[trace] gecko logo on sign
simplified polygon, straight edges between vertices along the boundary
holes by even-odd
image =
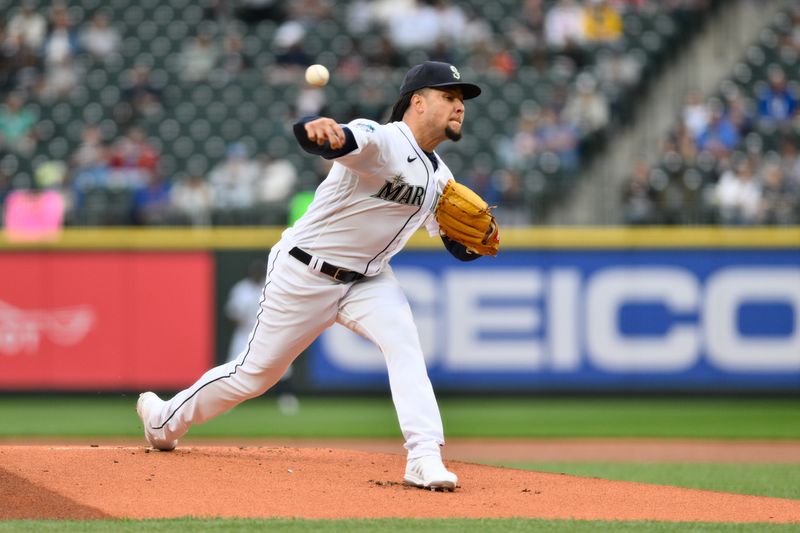
[[[426,269],[401,267],[395,269],[412,305],[428,363],[449,371],[529,371],[563,373],[592,369],[610,373],[677,373],[693,369],[701,360],[720,372],[800,372],[800,269],[773,267],[731,267],[719,269],[703,280],[690,270],[672,266],[604,268],[585,276],[577,268],[449,269],[440,277]],[[338,326],[322,335],[322,347],[332,363],[346,371],[376,371],[384,369],[383,358],[371,344]]]

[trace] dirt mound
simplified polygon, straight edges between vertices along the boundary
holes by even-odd
[[[156,518],[188,516],[207,517],[251,517],[358,518],[392,517],[481,518],[518,517],[562,519],[758,522],[800,522],[800,501],[752,496],[525,471],[450,461],[445,461],[460,477],[460,488],[454,493],[434,493],[401,485],[405,457],[394,454],[359,452],[328,448],[217,447],[211,446],[184,447],[170,453],[149,451],[141,446],[2,446],[0,452],[0,500],[12,504],[0,506],[0,519],[29,518]]]

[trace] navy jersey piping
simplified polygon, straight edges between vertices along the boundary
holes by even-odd
[[[393,238],[388,242],[386,246],[371,259],[367,264],[364,270],[364,275],[368,271],[369,267],[373,261],[386,251],[402,232],[414,216],[416,216],[422,208],[422,204],[414,213],[412,213]],[[406,139],[418,157],[421,157],[414,145],[402,129],[394,123],[395,126]],[[430,182],[430,173],[428,169],[428,166],[423,163],[423,165],[426,171],[426,192]]]
[[[151,426],[152,429],[162,429],[177,413],[183,406],[187,402],[197,394],[205,387],[222,379],[226,379],[232,377],[237,371],[239,367],[243,365],[250,353],[251,345],[255,337],[256,331],[260,323],[259,319],[263,311],[262,306],[266,299],[266,290],[272,279],[265,284],[262,294],[262,298],[259,304],[259,311],[256,317],[256,323],[248,343],[246,352],[241,362],[236,364],[233,371],[226,375],[214,379],[198,388],[195,392],[185,399],[163,423],[159,426]],[[280,250],[274,259],[272,267],[268,274],[269,278],[277,262]]]

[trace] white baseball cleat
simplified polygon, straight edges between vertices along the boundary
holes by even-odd
[[[178,445],[178,440],[167,440],[163,435],[163,429],[157,429],[152,427],[150,423],[150,413],[164,403],[154,392],[143,392],[139,397],[136,406],[137,413],[144,427],[144,434],[147,441],[151,447],[163,451],[171,451]]]
[[[432,490],[454,491],[458,482],[457,476],[453,473],[447,470],[439,457],[435,456],[426,456],[408,461],[404,478],[405,484]]]

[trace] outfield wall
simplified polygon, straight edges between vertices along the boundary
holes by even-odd
[[[505,230],[501,255],[463,264],[448,255],[437,241],[419,233],[392,263],[414,310],[433,382],[440,391],[718,391],[800,391],[800,229],[534,228]],[[280,235],[276,229],[157,230],[75,229],[48,243],[2,243],[0,250],[0,390],[171,390],[185,386],[226,353],[231,327],[220,311],[228,290],[244,273],[251,259],[264,256]],[[358,391],[387,390],[382,354],[365,341],[336,325],[322,336],[297,363],[296,387],[308,391]]]

